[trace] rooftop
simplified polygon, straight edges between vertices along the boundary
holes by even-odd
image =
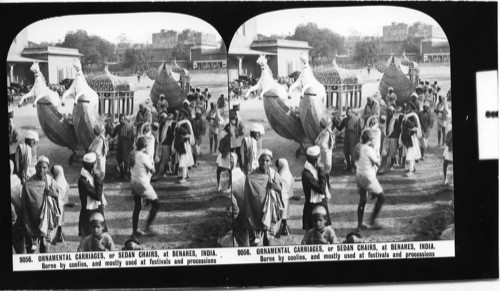
[[[279,47],[296,48],[311,49],[313,48],[308,45],[308,42],[304,41],[289,40],[283,39],[269,39],[265,40],[256,40],[251,44],[251,48],[268,47]]]
[[[48,46],[38,46],[36,47],[28,47],[23,50],[22,55],[38,55],[43,54],[58,55],[71,56],[75,56],[79,57],[83,55],[78,52],[78,49],[60,47]]]

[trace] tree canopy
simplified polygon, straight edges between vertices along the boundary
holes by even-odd
[[[327,58],[330,62],[336,54],[342,54],[346,52],[345,39],[344,37],[327,28],[319,28],[317,24],[313,23],[309,23],[303,24],[297,26],[293,35],[287,38],[293,40],[307,41],[312,48],[309,53],[313,61],[318,58]]]
[[[98,36],[94,35],[89,35],[85,30],[69,31],[60,45],[60,46],[65,47],[72,48],[76,48],[83,55],[81,59],[83,65],[97,65],[98,67],[102,67],[105,60],[112,61],[116,60],[115,49],[115,45],[108,41]]]
[[[418,53],[420,52],[419,43],[416,39],[412,37],[407,37],[403,42],[402,47],[405,52],[410,53]]]
[[[378,40],[374,39],[365,40],[356,42],[354,47],[354,51],[353,60],[357,63],[364,66],[370,66],[374,64],[378,61],[379,49],[380,44]]]

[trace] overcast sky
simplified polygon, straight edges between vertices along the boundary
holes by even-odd
[[[38,43],[45,41],[49,42],[63,40],[68,31],[75,31],[79,29],[85,30],[91,35],[97,35],[113,43],[117,43],[118,36],[123,33],[133,42],[142,43],[152,43],[152,33],[158,32],[162,29],[169,29],[180,31],[187,28],[198,31],[215,34],[217,39],[220,39],[218,32],[208,23],[200,19],[187,15],[172,13],[135,13],[131,14],[114,14],[66,16],[51,18],[39,21],[28,26],[28,40]]]
[[[358,35],[365,36],[382,36],[382,27],[391,24],[391,22],[402,22],[410,24],[419,21],[434,25],[438,25],[434,19],[419,11],[405,8],[395,7],[369,6],[371,7],[352,7],[330,8],[310,8],[282,10],[268,13],[257,16],[257,27],[258,33],[266,35],[277,34],[279,35],[293,33],[297,25],[311,22],[315,23],[321,28],[328,28],[346,37],[356,30]]]

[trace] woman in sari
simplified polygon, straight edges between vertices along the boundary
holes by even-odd
[[[250,231],[250,236],[253,241],[252,245],[259,245],[262,240],[264,246],[270,246],[274,234],[274,226],[279,221],[280,217],[279,209],[282,209],[282,202],[281,198],[282,186],[282,182],[280,176],[275,170],[271,168],[273,156],[271,150],[263,149],[258,160],[258,167],[247,174],[244,191],[244,208],[246,228]]]
[[[64,171],[60,165],[56,165],[51,168],[51,172],[58,188],[59,189],[58,204],[61,211],[61,215],[58,220],[58,227],[52,243],[55,244],[58,242],[64,242],[64,239],[62,227],[64,224],[64,217],[65,213],[64,206],[69,202],[68,197],[69,186],[65,178]]]
[[[89,148],[89,152],[94,152],[97,158],[95,171],[101,180],[104,180],[105,176],[106,168],[106,157],[109,151],[109,146],[107,138],[105,136],[106,133],[105,126],[99,123],[95,125],[94,130],[95,137]]]

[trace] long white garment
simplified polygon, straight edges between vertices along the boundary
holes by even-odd
[[[177,128],[184,124],[187,124],[190,132],[188,135],[189,140],[185,142],[184,141],[185,154],[181,154],[177,153],[177,157],[179,162],[179,167],[183,168],[193,166],[194,162],[192,152],[192,146],[195,143],[193,131],[191,124],[188,120],[183,120],[179,122],[178,122],[176,126],[176,128]],[[179,138],[183,138],[176,135],[175,139]],[[175,150],[174,146],[173,148],[172,146],[173,150]],[[174,139],[174,143],[175,145],[175,141]]]
[[[320,158],[318,161],[319,165],[323,167],[326,174],[330,173],[332,165],[332,159],[333,149],[335,142],[335,138],[333,132],[328,128],[321,131],[314,143],[320,147]]]
[[[322,202],[323,197],[323,194],[319,194],[313,189],[311,189],[311,195],[310,202],[313,203],[318,203]],[[304,168],[310,172],[313,175],[314,179],[318,180],[318,175],[317,171],[314,166],[307,161],[306,161],[304,165]],[[327,199],[330,199],[332,197],[327,186],[326,188],[326,195]]]
[[[87,205],[86,209],[89,210],[93,210],[97,209],[100,205],[106,206],[107,202],[105,198],[104,191],[102,194],[102,201],[99,201],[95,200],[89,196],[87,196]],[[93,177],[86,169],[82,168],[80,173],[83,177],[87,178],[86,179],[93,188],[94,186],[94,179]]]
[[[246,150],[245,152],[245,147],[241,146],[241,156],[244,163],[248,163],[250,166],[249,170],[248,168],[248,174],[259,166],[258,162],[259,154],[259,147],[257,142],[258,141],[253,138],[248,136],[243,139],[242,143],[244,142],[246,146]],[[247,161],[247,152],[251,153],[250,154],[250,158],[249,156],[250,161]]]

